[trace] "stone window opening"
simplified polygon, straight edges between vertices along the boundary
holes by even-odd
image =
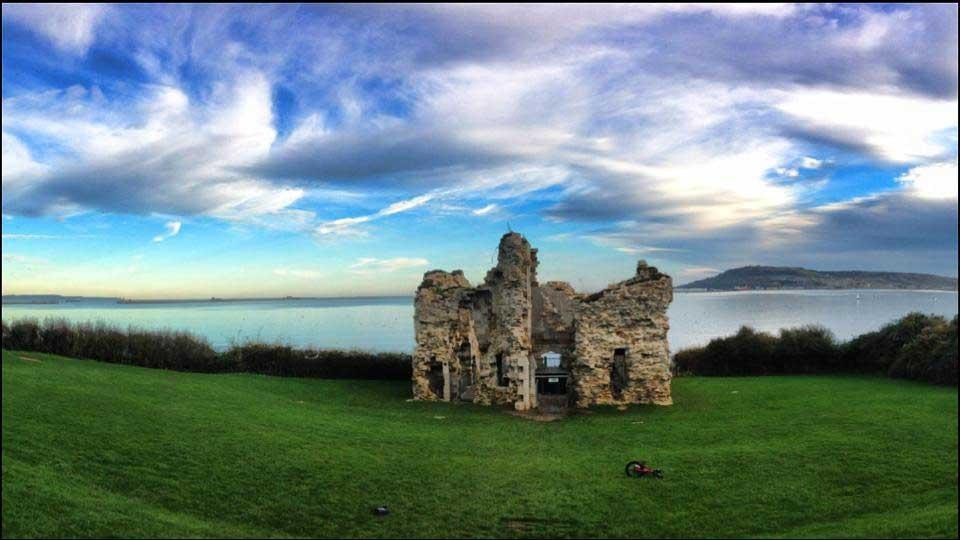
[[[497,386],[507,386],[507,380],[503,358],[503,353],[497,353],[495,362],[496,370]]]
[[[541,355],[542,363],[545,368],[557,368],[561,367],[562,354],[551,351]]]
[[[627,348],[618,348],[614,350],[613,360],[611,367],[610,375],[611,383],[611,388],[614,398],[620,399],[623,391],[629,384],[626,361],[627,353]]]

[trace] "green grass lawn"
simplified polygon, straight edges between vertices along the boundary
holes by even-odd
[[[466,537],[586,536],[649,537],[680,536],[743,537],[849,536],[958,537],[957,390],[909,382],[865,377],[682,378],[674,381],[675,406],[596,410],[551,423],[537,423],[478,406],[409,402],[409,384],[368,381],[285,379],[245,374],[215,375],[179,373],[4,351],[2,426],[3,536],[179,536]],[[622,473],[626,461],[639,458],[665,470],[665,480],[629,479]],[[370,509],[388,504],[392,515],[378,519]]]

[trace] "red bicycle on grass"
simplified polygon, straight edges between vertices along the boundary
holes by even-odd
[[[625,471],[627,476],[633,478],[640,478],[648,476],[658,479],[663,478],[663,471],[660,469],[654,469],[649,467],[642,461],[631,461],[626,466]]]

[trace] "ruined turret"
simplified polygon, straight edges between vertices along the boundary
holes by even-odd
[[[416,346],[413,363],[413,391],[415,399],[476,402],[509,406],[517,410],[574,405],[582,408],[594,404],[671,403],[666,310],[672,300],[671,278],[641,260],[633,277],[589,296],[580,295],[565,282],[537,283],[537,252],[521,234],[510,232],[500,239],[497,265],[488,272],[482,284],[473,288],[460,270],[449,273],[437,269],[426,273],[415,297],[415,324]]]
[[[535,392],[529,375],[536,368],[532,361],[532,343],[531,339],[532,321],[532,287],[536,280],[536,252],[522,235],[511,232],[502,237],[499,244],[497,266],[488,272],[483,287],[489,294],[492,300],[490,308],[490,324],[487,361],[495,376],[478,387],[478,397],[481,402],[510,403],[518,410],[527,410],[535,406]]]

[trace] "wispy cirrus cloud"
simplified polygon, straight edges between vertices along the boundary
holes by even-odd
[[[2,259],[4,263],[12,263],[20,265],[31,266],[45,265],[49,263],[48,259],[17,253],[2,253]]]
[[[165,224],[165,230],[163,233],[153,237],[153,242],[156,243],[162,242],[168,239],[178,235],[182,227],[182,223],[178,221],[170,221]]]
[[[313,231],[318,237],[335,238],[339,237],[362,236],[367,232],[359,226],[384,217],[405,212],[421,206],[436,198],[436,194],[426,194],[408,199],[395,202],[374,213],[353,217],[336,219],[321,223]]]
[[[232,221],[254,220],[269,216],[279,219],[305,219],[289,207],[305,195],[303,188],[280,186],[236,172],[248,161],[267,154],[274,139],[269,84],[261,74],[245,73],[221,87],[204,104],[194,103],[179,87],[152,85],[131,104],[110,102],[96,87],[79,87],[11,97],[3,99],[5,213],[25,215],[66,214],[87,209],[131,214],[206,215]],[[69,159],[59,159],[56,166],[39,164],[28,151],[13,144],[9,153],[7,142],[23,143],[8,132],[27,133],[33,139],[53,140],[69,151]],[[300,211],[308,221],[314,216],[310,212]]]
[[[494,203],[492,203],[483,207],[472,210],[471,213],[476,216],[485,216],[496,212],[500,210],[500,206]]]
[[[400,270],[426,267],[430,262],[424,258],[408,257],[400,257],[383,259],[372,257],[359,259],[349,267],[351,273],[363,275],[374,275],[382,273],[391,273]]]
[[[41,35],[61,50],[75,54],[84,54],[94,41],[96,28],[110,8],[106,5],[98,4],[12,4],[4,3],[2,9],[3,17],[16,21]]]
[[[836,257],[851,245],[879,251],[882,237],[907,250],[898,235],[913,225],[939,242],[936,249],[918,238],[933,259],[956,251],[955,239],[944,233],[957,219],[940,201],[957,193],[944,183],[957,152],[957,9],[955,5],[686,5],[348,6],[118,6],[43,19],[41,10],[4,7],[4,32],[3,215],[68,217],[88,213],[205,218],[303,234],[320,241],[370,239],[379,226],[438,216],[449,220],[486,216],[487,227],[520,207],[525,218],[628,255],[644,253],[690,267],[716,267],[750,257],[800,262],[803,257]],[[25,35],[37,35],[66,59],[55,77],[46,61],[28,50]],[[848,245],[832,241],[838,231]],[[890,260],[871,254],[876,265]]]

